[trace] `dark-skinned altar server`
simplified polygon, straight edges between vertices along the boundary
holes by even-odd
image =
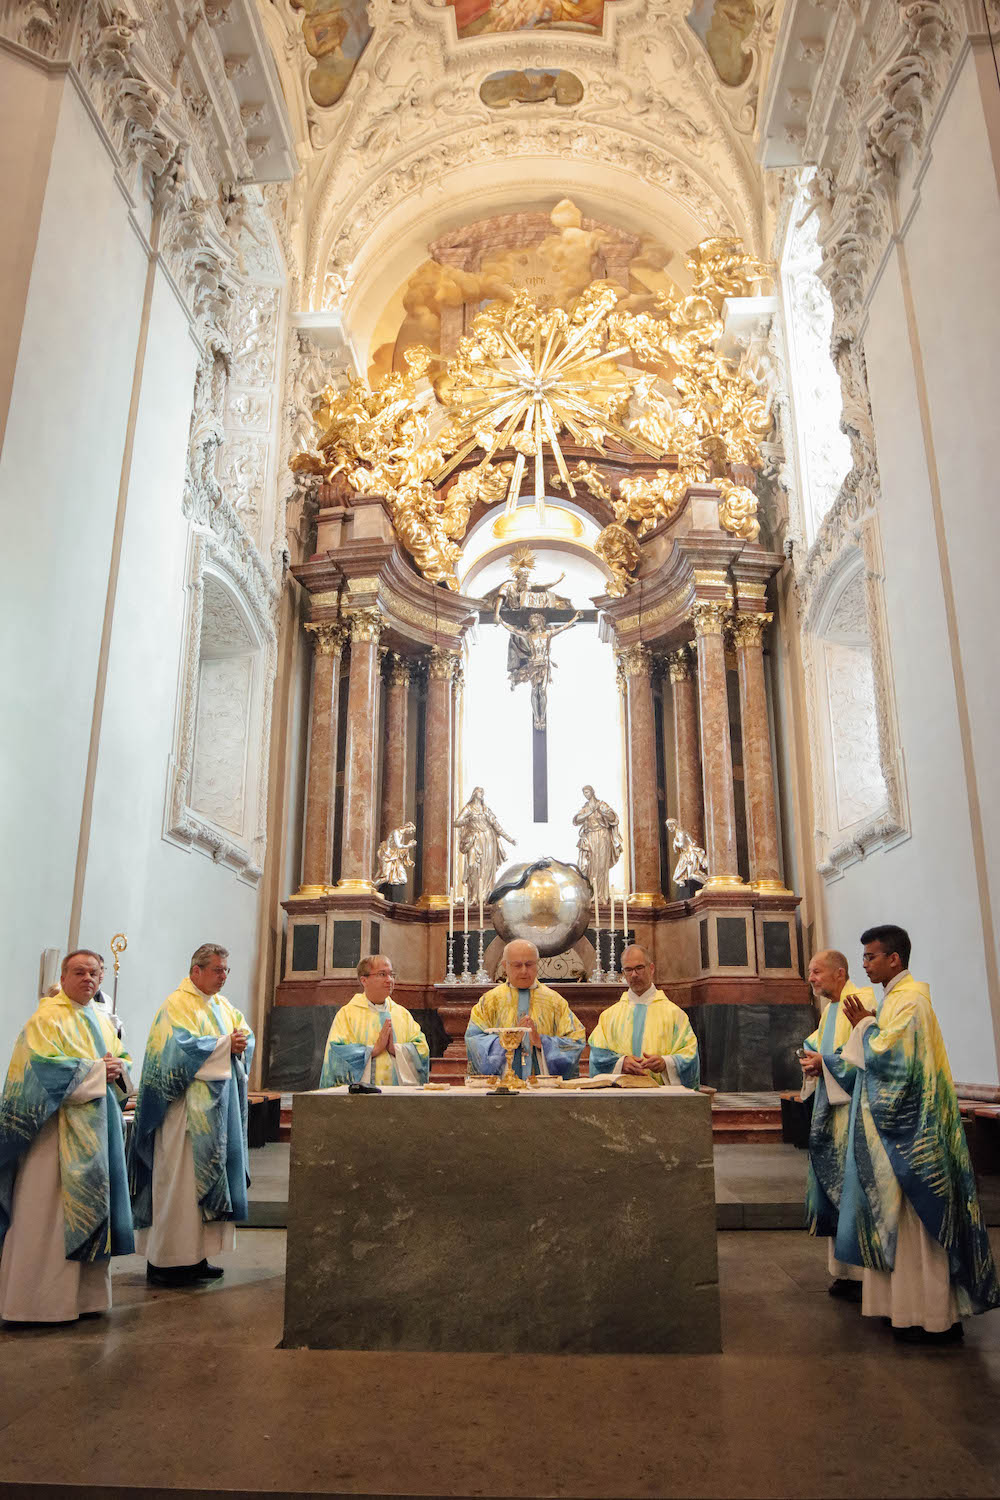
[[[902,928],[887,925],[869,928],[862,935],[866,976],[883,990],[872,1011],[855,995],[840,1002],[852,1029],[841,1056],[860,1071],[851,1106],[850,1133],[836,1239],[836,1258],[863,1267],[862,1314],[890,1319],[897,1336],[913,1342],[951,1341],[962,1337],[961,1317],[1000,1306],[1000,1286],[979,1202],[948,1060],[927,986],[909,973],[910,939]]]
[[[110,1256],[133,1253],[133,1236],[126,1170],[121,1103],[130,1087],[127,1055],[108,1019],[94,1010],[92,999],[99,982],[99,955],[78,949],[64,958],[57,995],[43,999],[16,1040],[0,1107],[0,1317],[10,1321],[64,1322],[111,1308]]]
[[[537,980],[539,953],[532,943],[516,939],[505,946],[503,959],[507,980],[485,993],[473,1008],[466,1034],[469,1074],[492,1075],[506,1071],[506,1056],[497,1036],[489,1034],[491,1028],[523,1026],[529,1029],[513,1058],[513,1069],[522,1080],[534,1075],[568,1077],[576,1076],[586,1031],[561,995]]]
[[[603,1074],[651,1075],[658,1084],[682,1085],[696,1091],[701,1084],[697,1042],[686,1013],[655,986],[653,961],[639,945],[630,945],[622,952],[622,971],[630,987],[615,1004],[603,1012],[589,1040],[590,1051],[589,1068],[591,1076]]]
[[[227,950],[218,944],[204,944],[193,954],[189,974],[156,1013],[147,1043],[128,1159],[138,1251],[147,1255],[147,1278],[152,1284],[171,1287],[217,1279],[224,1271],[208,1262],[208,1257],[234,1248],[235,1222],[247,1218],[247,1077],[254,1046],[254,1035],[243,1014],[220,993],[229,971]]]
[[[361,960],[356,971],[363,987],[336,1013],[329,1033],[320,1082],[321,1089],[358,1082],[380,1088],[390,1086],[423,1086],[429,1076],[429,1048],[422,1031],[408,1010],[391,999],[394,977],[391,962],[385,955],[378,954]]]
[[[815,1095],[809,1137],[806,1201],[807,1228],[811,1235],[828,1237],[828,1266],[833,1280],[828,1290],[832,1296],[861,1302],[862,1268],[836,1260],[835,1241],[848,1144],[851,1102],[858,1075],[856,1068],[841,1056],[852,1029],[840,1002],[848,996],[858,996],[866,1006],[874,1006],[874,991],[870,988],[858,989],[849,979],[847,958],[838,950],[824,950],[812,956],[807,978],[815,996],[824,1003],[817,1028],[805,1039],[800,1059],[804,1077],[802,1099]]]

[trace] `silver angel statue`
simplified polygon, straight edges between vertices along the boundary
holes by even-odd
[[[609,873],[623,852],[623,844],[620,833],[618,815],[607,803],[598,799],[592,786],[583,786],[584,806],[573,816],[573,824],[580,828],[578,843],[579,856],[578,864],[581,871],[589,880],[599,901],[607,903],[610,899]]]
[[[416,838],[410,838],[407,842],[407,836],[415,833],[415,826],[413,822],[408,822],[398,828],[393,829],[379,845],[376,858],[378,865],[374,881],[375,886],[387,885],[391,886],[404,885],[407,879],[407,870],[413,868],[413,861],[408,851],[416,847]]]
[[[666,828],[672,836],[672,849],[680,855],[673,873],[673,878],[678,887],[690,882],[704,884],[708,878],[707,856],[705,850],[694,842],[693,838],[681,828],[675,819],[666,819]]]
[[[453,824],[459,831],[459,850],[464,858],[464,881],[470,903],[475,905],[481,899],[487,901],[495,883],[497,868],[506,861],[508,852],[503,841],[515,846],[516,840],[503,830],[492,810],[485,804],[483,788],[477,785]]]

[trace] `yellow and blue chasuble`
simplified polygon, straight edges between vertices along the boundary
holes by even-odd
[[[589,1069],[591,1077],[612,1072],[621,1057],[629,1055],[641,1058],[644,1053],[672,1059],[680,1084],[693,1090],[700,1088],[700,1069],[697,1042],[687,1014],[667,997],[663,991],[657,989],[653,998],[646,1003],[629,1001],[627,991],[617,1002],[602,1013],[589,1041],[590,1050]],[[667,1074],[649,1073],[659,1085],[667,1082]]]
[[[851,1036],[852,1028],[838,1000],[824,1006],[817,1029],[803,1042],[803,1049],[820,1054],[831,1077],[848,1098],[831,1101],[825,1075],[821,1073],[815,1079],[814,1103],[809,1136],[806,1200],[806,1221],[809,1234],[835,1237],[843,1184],[851,1115],[850,1101],[856,1084],[857,1069],[841,1057],[841,1050]],[[840,996],[857,995],[868,1010],[875,1007],[874,991],[869,987],[858,988],[848,981]]]
[[[363,992],[356,994],[338,1010],[329,1032],[319,1087],[327,1088],[361,1081],[384,1022],[390,1020],[396,1052],[403,1051],[420,1086],[427,1082],[429,1071],[429,1048],[422,1031],[408,1010],[389,998],[381,1008],[372,1005]],[[399,1071],[392,1055],[385,1051],[375,1058],[369,1082],[376,1087],[396,1086],[400,1083]]]
[[[521,1015],[530,1014],[541,1037],[541,1051],[549,1074],[568,1078],[576,1075],[585,1039],[585,1030],[563,997],[547,986],[537,982],[529,989],[516,989],[505,981],[484,994],[473,1008],[465,1036],[469,1074],[487,1075],[498,1074],[506,1069],[506,1056],[497,1036],[488,1034],[490,1029],[516,1026]],[[541,1072],[537,1050],[531,1047],[530,1038],[526,1037],[512,1058],[514,1071],[522,1079]]]
[[[147,1043],[128,1158],[135,1228],[150,1228],[152,1221],[152,1182],[155,1133],[164,1121],[169,1105],[184,1098],[187,1118],[187,1133],[192,1145],[197,1196],[204,1222],[247,1219],[248,1156],[247,1149],[247,1078],[256,1040],[243,1014],[220,994],[208,997],[186,977],[156,1013]],[[221,1038],[239,1029],[247,1034],[249,1043],[242,1058],[232,1055],[229,1078],[199,1081],[195,1076],[210,1058]]]
[[[48,1120],[58,1111],[58,1143],[66,1259],[91,1263],[134,1251],[124,1145],[124,1130],[118,1093],[110,1082],[102,1097],[78,1103],[70,1098],[87,1077],[95,1062],[109,1053],[128,1064],[132,1061],[109,1020],[89,1004],[79,1005],[63,993],[43,1000],[16,1040],[0,1106],[0,1248],[10,1226],[14,1183],[18,1164]]]
[[[876,1020],[865,1027],[861,1042],[865,1064],[852,1095],[850,1130],[834,1255],[844,1262],[882,1271],[894,1269],[898,1225],[904,1194],[929,1234],[947,1251],[952,1284],[966,1293],[975,1314],[1000,1306],[1000,1286],[979,1201],[948,1059],[927,986],[906,973],[878,1000]]]

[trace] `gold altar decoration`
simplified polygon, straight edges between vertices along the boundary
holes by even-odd
[[[639,549],[637,540],[629,529],[616,521],[604,528],[594,542],[594,551],[607,564],[613,576],[606,589],[607,594],[614,597],[623,597],[631,583],[631,576],[639,562]]]
[[[659,292],[654,310],[637,314],[618,310],[620,291],[608,282],[595,281],[567,308],[540,308],[521,290],[510,301],[493,303],[476,317],[452,360],[434,373],[430,351],[418,345],[404,351],[408,372],[392,371],[373,388],[356,378],[343,393],[327,388],[313,408],[319,438],[315,452],[294,455],[290,467],[361,494],[385,496],[398,537],[426,579],[457,589],[456,565],[473,506],[505,503],[507,515],[515,511],[527,474],[540,520],[544,520],[546,454],[551,459],[548,483],[576,497],[578,485],[614,511],[614,528],[604,528],[602,547],[617,589],[627,590],[631,549],[621,534],[634,525],[640,535],[677,512],[689,484],[714,483],[721,489],[720,522],[727,531],[751,541],[759,534],[756,497],[745,481],[763,466],[759,443],[771,425],[765,396],[736,363],[718,352],[726,297],[747,296],[769,269],[733,238],[706,239],[686,257],[693,288],[685,297]],[[630,475],[617,483],[584,458],[570,468],[563,449],[566,441],[620,465],[641,456],[664,464],[652,474]],[[477,451],[479,461],[450,478]],[[618,364],[628,354],[636,363]]]

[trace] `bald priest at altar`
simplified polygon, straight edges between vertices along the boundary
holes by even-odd
[[[622,969],[630,987],[617,1003],[603,1012],[590,1039],[590,1076],[605,1074],[650,1075],[657,1083],[680,1085],[696,1091],[701,1083],[697,1042],[686,1013],[654,985],[654,963],[641,947],[632,944],[622,952]]]
[[[507,980],[485,993],[473,1008],[466,1034],[469,1073],[475,1075],[499,1074],[505,1068],[505,1054],[494,1029],[522,1026],[529,1029],[513,1058],[513,1068],[523,1080],[533,1075],[575,1077],[585,1039],[585,1030],[566,1002],[556,991],[537,981],[539,954],[533,943],[518,939],[505,945],[503,960]]]

